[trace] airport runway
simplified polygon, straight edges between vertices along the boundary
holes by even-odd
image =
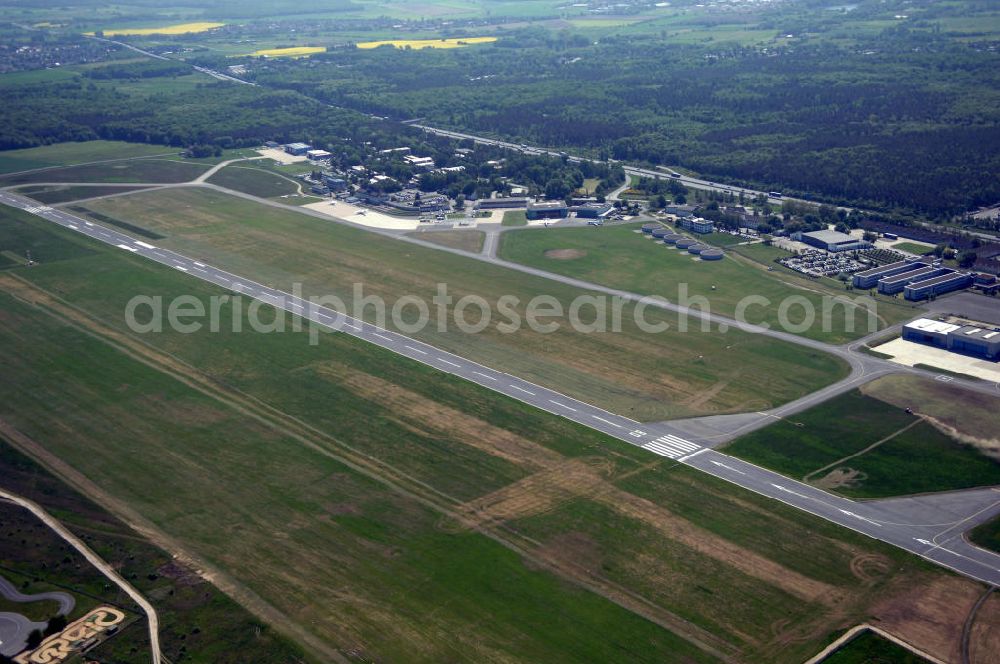
[[[971,546],[960,533],[1000,512],[1000,490],[986,489],[907,499],[861,502],[850,501],[711,449],[668,422],[640,423],[402,335],[370,324],[208,264],[134,238],[126,234],[7,191],[0,191],[0,203],[20,209],[53,223],[247,297],[265,302],[332,330],[339,331],[596,430],[660,456],[688,466],[874,538],[899,547],[972,578],[1000,586],[1000,555]]]

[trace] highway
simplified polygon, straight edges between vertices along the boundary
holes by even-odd
[[[786,200],[809,203],[807,200],[785,197],[777,198],[769,196],[769,192],[764,192],[710,181],[692,177],[672,171],[648,169],[622,164],[625,174],[640,177],[667,179],[675,180],[686,186],[725,193],[732,193],[737,196],[741,193],[748,197],[753,198],[759,195],[767,195],[770,203],[779,204]],[[406,122],[411,126],[436,135],[457,140],[471,140],[479,144],[495,146],[530,154],[557,157],[565,156],[570,161],[576,162],[589,161],[596,164],[605,163],[600,160],[570,155],[547,149],[495,139],[418,124],[414,122]],[[670,175],[675,172],[676,176]]]
[[[964,540],[962,532],[1000,512],[1000,491],[991,488],[950,494],[869,502],[854,502],[710,449],[707,441],[689,435],[670,422],[641,423],[399,334],[215,267],[204,261],[161,248],[123,233],[7,191],[0,191],[0,203],[25,211],[50,222],[226,289],[280,308],[330,330],[341,332],[596,430],[664,458],[685,465],[871,537],[899,547],[965,575],[987,583],[1000,585],[1000,555],[974,547]],[[856,354],[852,357],[856,380],[861,380],[866,370]],[[830,396],[821,391],[804,398],[818,402]]]

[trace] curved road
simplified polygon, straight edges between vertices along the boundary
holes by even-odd
[[[28,510],[82,555],[92,565],[128,595],[146,614],[148,622],[152,664],[161,664],[162,660],[159,641],[158,616],[153,606],[130,584],[122,577],[106,562],[95,553],[81,540],[35,502],[4,490],[0,488],[0,498],[20,506]]]

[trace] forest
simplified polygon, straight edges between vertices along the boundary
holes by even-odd
[[[527,28],[488,46],[447,51],[370,50],[340,49],[303,61],[250,61],[251,77],[267,86],[294,89],[337,105],[399,119],[421,117],[427,123],[625,160],[684,167],[719,180],[806,195],[819,195],[829,202],[923,214],[942,219],[1000,199],[1000,58],[996,48],[983,48],[929,31],[888,28],[873,39],[847,45],[823,41],[776,47],[681,45],[664,43],[657,35],[603,38],[593,43],[578,34]]]

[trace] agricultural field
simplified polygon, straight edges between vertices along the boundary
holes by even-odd
[[[108,510],[69,487],[18,449],[20,445],[34,453],[40,452],[31,442],[18,435],[14,444],[0,437],[0,468],[4,489],[36,502],[84,540],[99,556],[111,563],[154,604],[159,617],[164,655],[175,661],[235,664],[248,661],[275,664],[302,661],[300,649],[260,622],[181,561],[173,559],[108,512]],[[0,539],[1,574],[27,594],[58,590],[67,592],[77,601],[69,621],[102,604],[124,608],[128,615],[123,630],[90,652],[90,658],[124,664],[142,664],[149,661],[147,622],[141,610],[75,551],[33,515],[20,508],[0,502],[0,526],[11,536]],[[38,622],[50,619],[58,607],[53,601],[9,605],[0,598],[0,609],[19,612]],[[1,436],[12,434],[6,422],[0,421]]]
[[[190,181],[196,178],[208,169],[208,165],[168,159],[150,158],[149,159],[125,160],[104,163],[70,166],[26,173],[0,176],[0,186],[8,186],[22,184],[57,182],[66,183],[178,183]]]
[[[82,207],[166,236],[161,245],[207,259],[224,269],[290,290],[298,282],[307,294],[335,295],[348,304],[362,301],[356,294],[378,296],[392,305],[403,295],[422,296],[428,304],[444,283],[455,302],[467,295],[483,296],[491,310],[489,324],[477,334],[462,333],[453,323],[441,332],[435,323],[412,335],[443,349],[510,372],[641,421],[690,415],[763,409],[808,393],[846,374],[846,368],[839,360],[814,350],[738,331],[719,334],[665,311],[648,309],[644,312],[647,321],[667,323],[669,329],[645,333],[636,322],[633,306],[623,306],[619,333],[611,321],[605,328],[570,325],[568,320],[546,333],[523,324],[507,331],[495,305],[504,294],[517,299],[512,308],[524,323],[527,303],[539,295],[552,296],[565,313],[583,290],[428,248],[401,243],[357,229],[206,190],[177,188],[91,202]],[[580,322],[593,322],[593,316],[580,309]],[[455,303],[443,305],[453,321]],[[373,307],[366,307],[361,316],[373,317]],[[469,313],[464,319],[474,323],[482,319]],[[739,354],[739,367],[727,359]],[[599,302],[588,309],[613,307]]]
[[[688,297],[706,297],[712,312],[733,317],[741,300],[749,296],[766,297],[771,304],[748,306],[745,311],[746,323],[766,323],[780,329],[779,307],[783,299],[795,296],[808,300],[816,314],[815,323],[803,331],[795,328],[804,321],[801,307],[790,308],[788,319],[792,326],[789,330],[810,338],[831,343],[843,343],[870,333],[868,311],[860,306],[837,304],[833,306],[826,326],[822,324],[823,297],[855,297],[859,295],[783,272],[768,272],[763,264],[728,252],[721,262],[705,262],[638,233],[639,223],[594,228],[535,229],[504,233],[498,255],[506,260],[641,294],[662,296],[673,302],[679,301],[681,286],[686,286]],[[878,298],[876,311],[879,330],[918,314],[914,308]],[[739,247],[740,251],[754,249],[750,247]],[[762,250],[781,251],[764,246]]]
[[[204,32],[225,26],[223,23],[211,22],[194,22],[147,28],[114,28],[101,30],[104,36],[109,37],[132,36],[169,35],[180,35]]]
[[[60,166],[69,166],[86,162],[122,159],[160,155],[177,154],[176,149],[161,146],[113,141],[88,141],[79,143],[61,143],[42,147],[11,150],[0,152],[0,174]]]
[[[415,232],[408,235],[421,241],[470,252],[478,253],[482,251],[486,234],[480,231],[464,230],[446,231]]]
[[[251,166],[229,165],[212,175],[207,182],[223,187],[263,198],[273,198],[292,194],[301,193],[301,185],[288,177],[276,173]]]
[[[849,497],[875,498],[1000,484],[1000,445],[985,434],[978,424],[994,417],[1000,402],[984,395],[962,400],[961,413],[969,416],[970,424],[959,423],[957,429],[931,414],[936,411],[934,405],[927,407],[919,400],[909,401],[915,414],[907,414],[897,398],[890,402],[878,397],[901,383],[932,383],[922,378],[893,376],[881,379],[740,438],[726,447],[727,453]]]
[[[471,45],[490,43],[497,41],[497,37],[463,37],[461,38],[419,39],[404,39],[361,42],[355,45],[360,49],[372,49],[384,46],[392,46],[398,49],[413,49],[418,50],[426,48],[443,49],[461,48]]]
[[[0,275],[0,355],[12,379],[0,385],[0,419],[77,472],[83,485],[108,496],[109,510],[131,509],[129,516],[268,622],[303,646],[307,661],[334,661],[347,652],[364,659],[439,661],[723,661],[801,662],[820,649],[832,634],[863,619],[872,619],[946,658],[957,649],[961,623],[983,588],[896,550],[574,424],[341,334],[323,335],[314,347],[305,332],[233,333],[233,321],[246,315],[224,306],[218,332],[134,334],[121,315],[134,293],[207,298],[220,291],[163,266],[86,241],[19,213],[4,211],[0,231],[25,225],[55,244],[79,245],[84,252],[29,269],[16,268]]]
[[[290,47],[263,49],[258,50],[249,55],[255,56],[274,57],[304,57],[318,53],[326,52],[326,47],[304,46],[297,47]]]

